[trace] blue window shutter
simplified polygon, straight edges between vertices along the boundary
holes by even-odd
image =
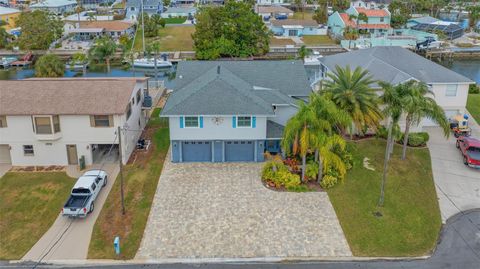
[[[252,116],[252,128],[256,128],[256,116]]]
[[[180,118],[180,128],[184,128],[184,118],[182,115]]]
[[[200,116],[199,119],[199,124],[200,128],[203,128],[203,116]]]
[[[236,128],[236,116],[233,116],[232,119],[232,127],[235,128]]]

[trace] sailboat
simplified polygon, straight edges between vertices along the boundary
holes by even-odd
[[[172,63],[166,59],[166,57],[163,58],[165,59],[159,59],[156,57],[144,57],[142,58],[136,59],[132,62],[134,67],[143,68],[167,68],[172,66]],[[141,1],[142,29],[142,35],[143,53],[145,53],[145,45],[144,24],[144,19],[143,4],[143,0]]]

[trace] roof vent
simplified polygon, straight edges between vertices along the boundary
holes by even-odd
[[[217,74],[220,74],[221,68],[221,67],[219,64],[217,67]]]

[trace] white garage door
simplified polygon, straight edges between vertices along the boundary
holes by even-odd
[[[11,164],[10,148],[9,145],[0,145],[0,164]]]

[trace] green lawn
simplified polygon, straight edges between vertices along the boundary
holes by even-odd
[[[88,258],[109,259],[133,259],[139,247],[144,231],[159,178],[163,165],[164,160],[169,147],[169,131],[163,119],[157,120],[152,119],[149,125],[147,132],[153,132],[152,147],[151,151],[147,154],[138,156],[135,163],[124,166],[124,186],[126,214],[122,215],[121,211],[120,188],[120,178],[117,179],[95,224],[89,248]],[[121,248],[121,256],[115,255],[112,245],[115,236],[120,236]]]
[[[335,45],[336,44],[334,40],[333,40],[327,35],[306,35],[302,36],[302,39],[305,44],[305,45],[310,46],[331,45]]]
[[[300,11],[298,12],[294,12],[293,16],[291,17],[292,19],[307,20],[311,20],[313,15],[313,12],[309,11],[302,12]]]
[[[57,217],[75,182],[75,179],[69,177],[63,172],[9,172],[0,178],[0,260],[11,259],[18,259],[22,258],[50,227]]]
[[[187,19],[187,17],[177,17],[173,18],[165,18],[166,24],[183,24]]]
[[[468,110],[472,115],[475,119],[478,124],[480,124],[480,94],[469,94],[468,97],[467,104],[467,108]]]
[[[161,51],[193,51],[193,40],[191,36],[195,30],[194,26],[171,26],[162,28],[158,31],[158,35],[156,37],[146,38],[145,42],[148,44],[155,41],[159,41]],[[139,27],[136,37],[134,47],[136,51],[142,51],[142,31]]]
[[[376,139],[355,143],[354,158],[354,166],[347,176],[344,182],[329,190],[328,194],[336,212],[353,254],[357,256],[418,256],[430,253],[436,244],[441,226],[440,214],[431,169],[430,157],[428,149],[408,149],[407,160],[400,160],[401,147],[397,145],[390,163],[386,187],[384,208],[376,208],[379,196],[385,146],[385,141]],[[376,171],[367,170],[363,166],[363,157],[369,157],[371,166],[375,167]],[[384,217],[376,217],[372,214],[379,210]]]
[[[293,45],[297,44],[290,38],[279,38],[271,37],[270,40],[270,46],[280,46]]]

